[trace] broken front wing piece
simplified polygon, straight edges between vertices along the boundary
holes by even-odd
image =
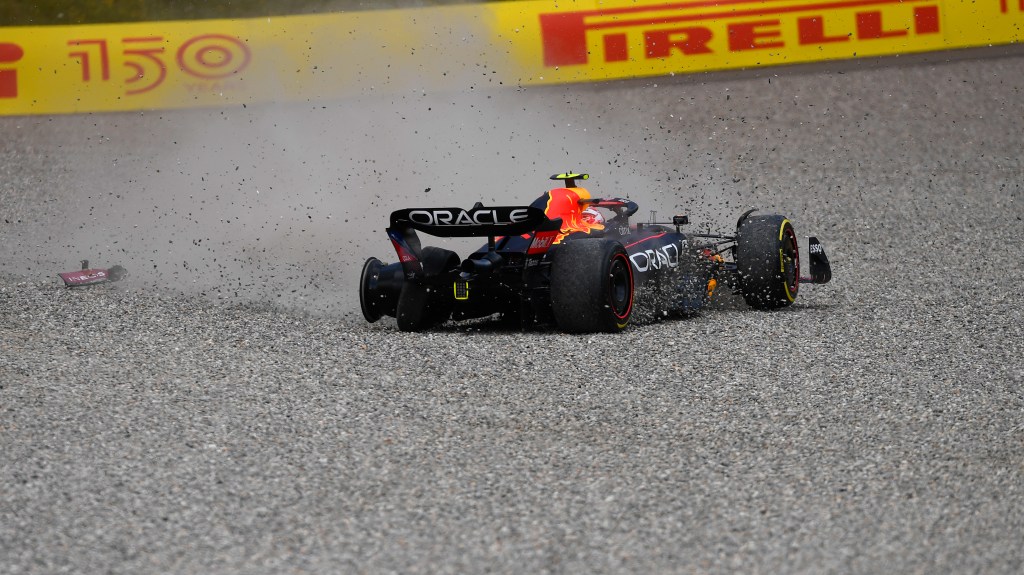
[[[120,265],[116,265],[110,268],[89,268],[89,260],[82,260],[82,265],[80,270],[58,274],[64,282],[67,288],[80,287],[109,282],[117,282],[124,278],[127,274],[126,270]]]

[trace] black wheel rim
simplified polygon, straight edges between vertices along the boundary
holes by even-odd
[[[380,318],[382,314],[377,305],[377,284],[382,266],[381,262],[375,258],[370,258],[365,262],[360,279],[360,292],[359,290],[361,309],[365,319],[371,323],[376,321]]]
[[[798,246],[796,237],[792,227],[786,226],[783,231],[782,238],[782,245],[780,250],[781,258],[781,269],[788,299],[791,301],[795,298],[799,289],[799,261]]]
[[[632,305],[632,279],[629,264],[624,255],[618,253],[614,258],[609,272],[611,308],[615,316],[620,320],[628,318],[630,314]]]

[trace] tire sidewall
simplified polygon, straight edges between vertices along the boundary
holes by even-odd
[[[621,331],[628,326],[632,313],[634,301],[635,289],[632,265],[624,248],[617,242],[613,242],[615,247],[611,252],[606,264],[607,268],[605,275],[609,279],[605,284],[606,292],[603,297],[610,313],[610,320],[609,331]]]
[[[375,276],[379,276],[380,271],[383,267],[381,261],[374,257],[366,259],[361,273],[359,294],[361,310],[365,319],[370,323],[376,322],[382,315],[374,301]]]

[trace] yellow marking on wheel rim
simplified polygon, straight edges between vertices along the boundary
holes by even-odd
[[[783,222],[780,226],[779,239],[779,241],[782,241],[784,233],[784,230],[787,223],[790,223],[789,220],[784,218]]]
[[[783,249],[780,247],[779,251],[780,271],[783,277],[784,288],[787,299],[791,302],[795,302],[795,295],[792,294],[789,289],[788,283],[785,279],[785,261]],[[783,241],[786,224],[790,223],[788,219],[784,219],[780,226],[779,237],[779,242]]]
[[[788,284],[785,277],[785,265],[783,251],[780,247],[779,254],[780,258],[780,272],[783,276],[783,283],[785,292],[787,299],[791,302],[795,302],[795,296],[790,292]]]

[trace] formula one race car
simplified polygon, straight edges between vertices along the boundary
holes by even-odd
[[[393,211],[387,231],[399,260],[388,265],[371,256],[363,266],[359,288],[362,313],[370,323],[385,315],[395,317],[400,331],[419,331],[446,322],[497,315],[522,327],[551,323],[567,333],[619,332],[634,319],[693,314],[703,307],[721,285],[740,293],[750,307],[767,311],[792,305],[803,283],[828,283],[832,273],[821,242],[809,237],[809,274],[803,276],[797,237],[789,220],[779,215],[755,215],[753,209],[740,216],[735,235],[683,233],[688,216],[674,216],[671,222],[629,224],[639,205],[625,198],[595,199],[575,181],[589,179],[587,174],[563,173],[550,178],[564,182],[564,187],[553,188],[528,206],[485,206],[478,202],[473,208],[416,208]],[[416,231],[440,237],[487,237],[487,244],[464,259],[451,250],[422,246]]]

